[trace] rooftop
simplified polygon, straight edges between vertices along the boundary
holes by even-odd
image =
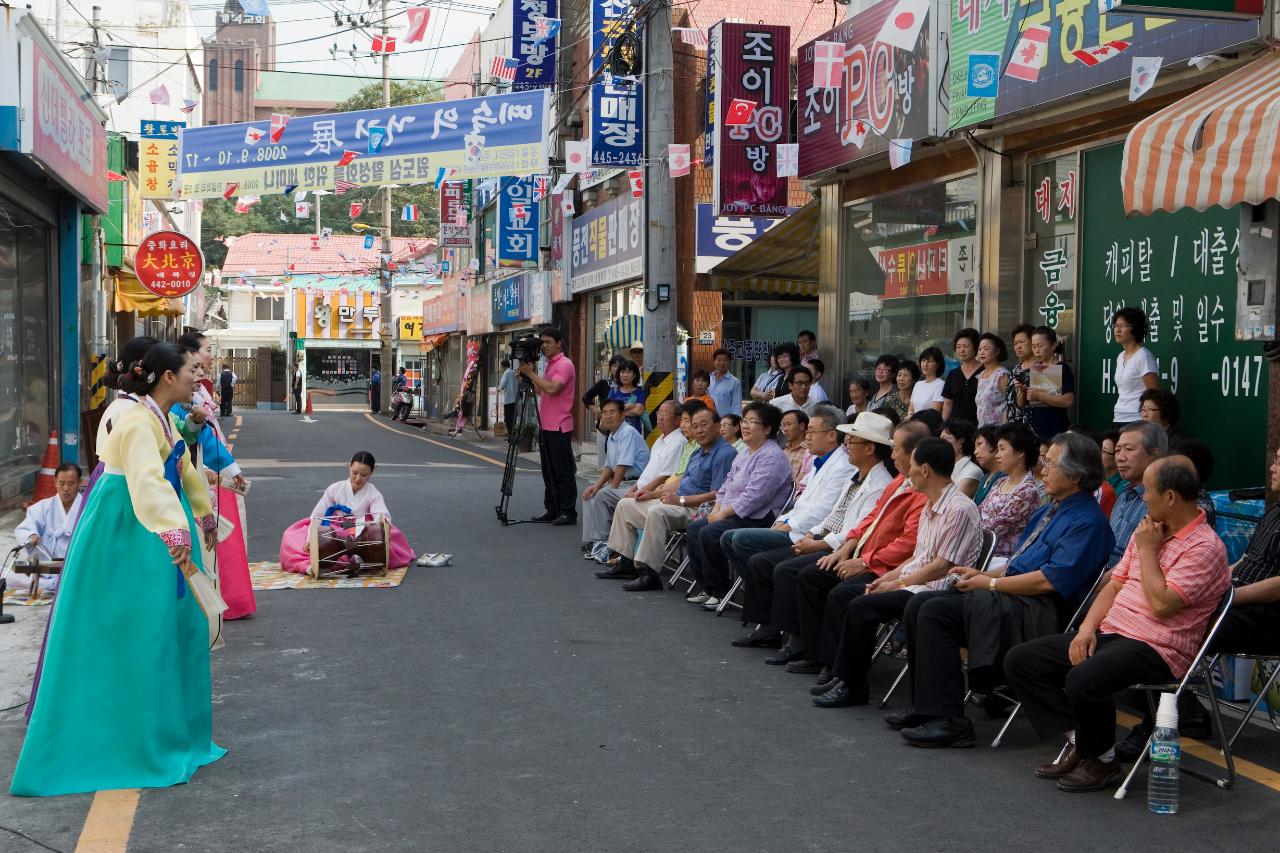
[[[287,272],[321,274],[365,273],[378,268],[380,261],[380,240],[375,236],[373,249],[364,249],[365,237],[355,235],[334,235],[327,241],[320,241],[318,250],[312,250],[313,235],[300,234],[250,233],[236,237],[228,250],[222,269],[223,274],[279,275]],[[415,238],[393,237],[391,241],[393,260],[403,262],[435,250],[436,238]]]

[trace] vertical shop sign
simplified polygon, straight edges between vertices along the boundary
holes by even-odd
[[[520,268],[537,265],[539,258],[539,202],[534,200],[532,177],[504,179],[498,203],[498,214],[499,226],[497,264],[500,268]]]
[[[718,82],[721,65],[721,35],[722,23],[716,23],[709,29],[708,38],[707,71],[705,90],[705,112],[706,116],[704,137],[703,166],[708,169],[714,166],[715,161],[718,91]]]
[[[514,0],[512,7],[513,56],[518,62],[512,86],[513,91],[551,87],[555,82],[555,65],[557,53],[558,33],[547,40],[538,40],[535,17],[558,18],[558,0]]]
[[[179,149],[178,136],[182,128],[186,127],[186,122],[176,122],[143,120],[140,127],[139,158],[139,172],[140,194],[143,198],[172,198],[174,194],[174,182],[176,178]]]
[[[592,0],[592,43],[591,72],[600,76],[591,86],[591,163],[596,165],[633,166],[641,162],[644,152],[644,93],[641,78],[617,76],[605,67],[605,60],[613,54],[617,42],[622,36],[634,34],[638,38],[640,32],[636,25],[634,6],[624,0]]]
[[[442,183],[439,192],[439,208],[440,240],[441,246],[466,247],[471,246],[471,236],[468,221],[469,212],[466,202],[466,191],[467,181],[447,181]]]

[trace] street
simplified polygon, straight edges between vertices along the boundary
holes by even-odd
[[[729,647],[741,626],[686,604],[676,592],[625,594],[616,582],[597,580],[578,550],[580,529],[523,524],[503,529],[494,518],[504,449],[433,436],[355,412],[320,412],[310,424],[283,413],[245,413],[234,449],[254,483],[249,498],[250,561],[275,560],[281,530],[308,511],[325,485],[341,478],[353,450],[370,450],[379,462],[374,480],[415,550],[454,554],[452,567],[411,569],[399,589],[258,591],[256,616],[226,626],[227,648],[213,653],[214,738],[231,752],[181,787],[142,791],[127,834],[129,851],[516,851],[944,849],[973,848],[1152,850],[1168,846],[1174,831],[1181,849],[1215,846],[1260,849],[1274,837],[1275,790],[1246,778],[1228,792],[1183,776],[1180,815],[1164,819],[1147,813],[1143,784],[1122,803],[1105,794],[1067,796],[1031,776],[1032,766],[1051,759],[1059,743],[1037,743],[1026,720],[1016,721],[1003,747],[988,747],[998,725],[973,708],[980,746],[971,750],[918,751],[885,727],[875,706],[833,711],[814,709],[806,692],[812,680],[762,665],[763,652]],[[0,848],[9,851],[77,849],[93,795],[18,800],[6,792],[25,728],[21,709],[0,714],[0,827],[29,835],[37,844],[0,829]],[[1280,767],[1276,735],[1259,729],[1242,737],[1237,754],[1260,765]],[[530,467],[516,477],[513,518],[541,512],[541,477]],[[882,695],[897,667],[882,661],[874,672],[874,696]],[[1256,765],[1250,774],[1278,788],[1276,775]]]

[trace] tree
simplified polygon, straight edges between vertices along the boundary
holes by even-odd
[[[314,217],[295,219],[292,198],[280,195],[266,197],[242,214],[235,213],[235,202],[218,199],[208,199],[204,202],[201,230],[201,246],[205,256],[206,266],[212,268],[221,268],[228,250],[219,238],[227,236],[237,236],[248,233],[314,233]],[[280,213],[285,215],[285,220],[281,222]]]

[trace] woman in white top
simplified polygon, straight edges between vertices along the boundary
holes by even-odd
[[[911,389],[908,412],[908,417],[929,408],[942,412],[944,401],[942,394],[944,383],[942,376],[945,369],[945,358],[939,347],[928,347],[920,353],[919,360],[920,377]]]
[[[1113,419],[1117,428],[1140,419],[1140,396],[1145,389],[1160,387],[1157,361],[1152,353],[1142,345],[1147,331],[1147,318],[1141,309],[1133,307],[1124,307],[1113,314],[1113,330],[1116,343],[1123,349],[1117,356],[1113,373],[1113,379],[1118,395],[1114,408]]]
[[[869,411],[869,403],[871,392],[871,384],[869,379],[860,376],[850,380],[848,389],[850,404],[845,412],[850,423],[860,413]]]
[[[946,422],[940,437],[952,445],[956,453],[956,462],[953,470],[952,479],[962,492],[972,499],[977,491],[986,473],[973,460],[977,427],[972,422],[962,418],[952,418]]]

